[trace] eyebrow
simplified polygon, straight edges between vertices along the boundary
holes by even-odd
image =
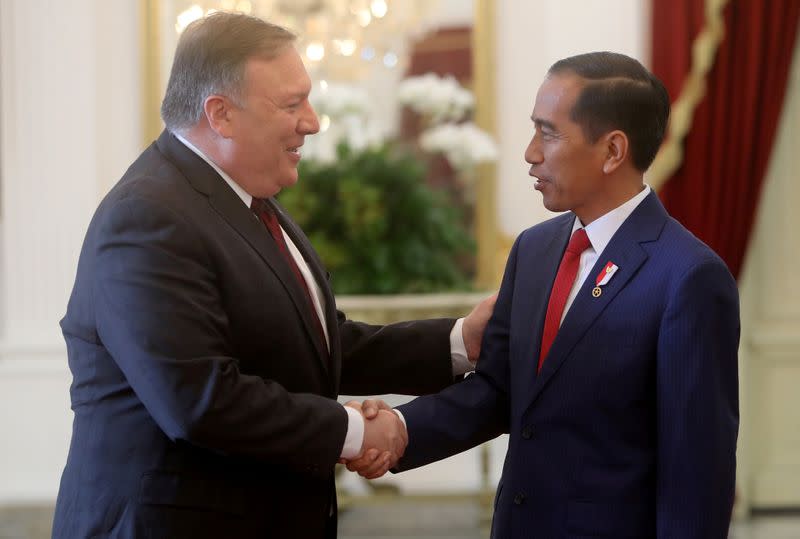
[[[290,100],[303,99],[309,96],[309,92],[302,90],[295,90],[285,94],[285,98]]]
[[[531,116],[531,119],[537,129],[544,128],[553,131],[557,131],[556,126],[552,122]]]

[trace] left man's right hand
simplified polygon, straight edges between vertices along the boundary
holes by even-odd
[[[364,417],[365,428],[361,454],[357,458],[340,462],[347,465],[348,470],[358,473],[368,479],[373,479],[383,476],[388,470],[394,466],[403,454],[408,442],[408,436],[404,423],[388,404],[381,400],[367,400],[362,404],[357,401],[349,401],[344,405],[360,411]]]
[[[483,335],[489,319],[492,315],[497,297],[497,292],[482,301],[477,305],[473,309],[464,319],[462,330],[462,335],[467,352],[468,359],[473,365],[477,362],[480,352]]]

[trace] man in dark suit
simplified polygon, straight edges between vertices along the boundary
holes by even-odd
[[[304,137],[318,132],[318,120],[308,100],[311,84],[288,31],[250,16],[218,13],[189,26],[180,39],[161,113],[168,129],[135,162],[99,206],[87,232],[69,305],[62,323],[72,374],[73,436],[57,502],[52,536],[60,538],[316,538],[336,536],[334,466],[339,459],[357,457],[365,448],[376,448],[396,459],[405,447],[405,432],[397,416],[388,412],[365,423],[357,407],[344,407],[335,400],[340,390],[349,394],[400,393],[423,394],[444,388],[475,359],[492,302],[485,302],[465,320],[429,320],[379,327],[348,321],[337,311],[325,272],[308,240],[271,197],[295,183]]]
[[[663,84],[632,58],[604,51],[571,57],[553,64],[538,93],[532,115],[535,132],[524,156],[547,209],[567,212],[522,232],[510,253],[496,307],[486,331],[477,372],[458,385],[399,407],[408,427],[409,445],[398,467],[402,470],[424,465],[474,446],[503,433],[510,433],[508,450],[495,501],[493,538],[726,539],[733,499],[738,418],[737,359],[739,324],[737,286],[722,260],[670,216],[642,178],[662,142],[669,114],[669,99]],[[364,456],[349,465],[368,476],[377,472]],[[381,407],[374,402],[365,404],[366,416]]]

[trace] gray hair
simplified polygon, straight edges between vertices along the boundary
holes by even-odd
[[[272,59],[295,41],[296,35],[287,29],[255,17],[238,13],[217,12],[192,23],[183,31],[178,43],[164,99],[161,106],[161,116],[168,130],[179,132],[196,124],[204,116],[204,102],[209,95],[222,94],[241,104],[246,62],[253,57]]]

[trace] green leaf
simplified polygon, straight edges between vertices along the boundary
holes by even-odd
[[[470,260],[474,254],[474,242],[467,231],[463,214],[452,194],[431,189],[426,182],[426,164],[407,151],[388,146],[357,151],[341,144],[337,149],[338,160],[329,164],[303,160],[299,167],[300,182],[280,194],[279,200],[308,236],[332,276],[335,293],[382,294],[443,291],[470,289]]]

